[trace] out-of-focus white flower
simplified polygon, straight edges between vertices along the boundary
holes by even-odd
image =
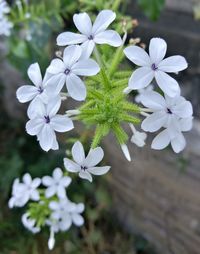
[[[128,59],[140,67],[134,71],[129,81],[129,85],[128,85],[130,89],[135,90],[141,89],[147,87],[152,81],[155,78],[158,85],[162,91],[170,97],[174,97],[180,94],[180,88],[176,80],[167,74],[165,73],[176,73],[185,69],[189,66],[188,65],[184,57],[178,55],[176,56],[169,57],[165,59],[164,58],[166,54],[167,46],[166,42],[160,38],[154,38],[150,40],[149,52],[149,56],[145,51],[145,50],[137,46],[132,46],[125,48],[124,52]]]
[[[13,208],[14,206],[18,207],[22,207],[23,206],[30,200],[38,201],[41,198],[37,189],[38,187],[41,183],[41,179],[38,178],[32,179],[29,173],[27,173],[23,176],[22,180],[24,181],[21,183],[20,183],[18,178],[14,180],[12,191],[12,196],[9,201],[8,206],[9,204],[9,208]]]
[[[13,24],[5,18],[1,19],[0,20],[0,35],[10,36],[12,27],[13,27]]]
[[[116,31],[112,30],[106,30],[111,23],[116,19],[116,15],[113,11],[109,10],[102,10],[98,15],[93,25],[91,20],[87,13],[75,14],[73,17],[74,23],[78,30],[79,30],[80,34],[69,32],[65,32],[60,34],[57,38],[57,43],[59,46],[63,46],[77,44],[82,44],[83,52],[82,57],[88,58],[91,54],[96,44],[107,44],[115,47],[119,47],[122,43],[122,39]]]
[[[39,231],[40,233],[40,228],[36,226],[36,220],[31,218],[30,219],[30,214],[28,213],[26,213],[22,215],[22,222],[24,226],[25,227],[34,234],[38,233]]]
[[[10,8],[5,0],[0,0],[0,19],[4,19],[5,16],[3,16],[7,14],[10,13]]]
[[[146,133],[137,131],[133,124],[130,124],[130,127],[133,133],[133,135],[131,139],[131,142],[135,144],[139,147],[143,147],[145,145],[145,141],[147,137],[147,134]]]
[[[94,149],[90,149],[89,153],[88,154],[86,158],[85,155],[84,149],[82,145],[78,140],[73,146],[72,148],[72,152],[73,160],[75,161],[69,160],[71,159],[64,158],[64,164],[67,171],[75,173],[79,173],[79,177],[83,179],[86,179],[92,182],[92,175],[90,174],[97,175],[102,175],[108,172],[110,168],[110,166],[96,167],[97,164],[103,159],[104,153],[102,148],[98,147]]]
[[[141,89],[140,88],[137,92],[139,93],[135,96],[135,102],[140,103],[141,103],[141,98],[142,94],[146,93],[147,92],[153,91],[154,87],[153,85],[149,85],[148,87]],[[130,89],[129,86],[128,88]],[[131,90],[132,92],[132,89]]]
[[[37,106],[38,105],[37,111],[35,116],[27,122],[26,126],[26,130],[28,134],[33,135],[31,136],[37,135],[38,140],[42,149],[45,151],[49,151],[50,149],[57,150],[58,148],[58,143],[56,138],[55,131],[58,132],[64,132],[72,130],[74,127],[72,120],[65,115],[61,115],[57,114],[61,104],[61,102],[60,98],[55,97],[57,98],[50,99],[52,100],[46,105],[42,103],[38,103]]]
[[[83,101],[86,97],[86,88],[84,83],[79,76],[92,76],[97,74],[100,70],[98,64],[92,59],[80,59],[82,52],[81,47],[77,45],[73,45],[65,48],[63,55],[63,60],[57,58],[52,60],[51,65],[47,68],[47,72],[53,76],[47,82],[48,86],[52,88],[52,93],[58,94],[63,87],[65,83],[69,94],[72,98],[78,101]]]
[[[52,177],[48,176],[44,176],[42,179],[42,184],[48,188],[45,190],[45,196],[48,198],[54,196],[56,193],[59,198],[65,198],[66,196],[66,188],[70,185],[71,181],[71,178],[67,176],[63,176],[63,173],[61,169],[59,168],[55,168],[57,169],[54,169]]]

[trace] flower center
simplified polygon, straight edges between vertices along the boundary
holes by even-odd
[[[46,124],[50,123],[50,119],[49,116],[44,116],[45,120],[45,123],[48,123]]]
[[[81,166],[81,170],[85,171],[86,169],[87,171],[87,167],[85,166]]]
[[[168,114],[172,114],[172,113],[171,109],[167,108],[167,112]]]
[[[151,67],[153,71],[156,71],[158,68],[154,62]]]
[[[69,75],[71,71],[68,67],[64,72],[66,75]]]
[[[90,40],[93,40],[94,39],[93,35],[91,35],[87,38]]]
[[[40,85],[38,89],[39,94],[40,94],[44,91],[42,87]]]

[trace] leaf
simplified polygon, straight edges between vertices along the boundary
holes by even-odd
[[[159,18],[160,14],[163,9],[165,5],[165,0],[138,0],[138,3],[140,7],[144,12],[146,16],[150,18],[151,20],[155,21]]]

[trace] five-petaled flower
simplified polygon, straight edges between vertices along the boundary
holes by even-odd
[[[150,40],[149,52],[149,56],[145,51],[145,50],[137,46],[132,46],[125,48],[124,52],[128,59],[140,67],[134,71],[132,75],[129,80],[129,84],[128,85],[129,91],[141,89],[147,87],[152,81],[155,78],[156,81],[161,90],[170,97],[174,97],[180,94],[180,88],[176,80],[168,75],[166,73],[176,73],[183,70],[187,68],[188,65],[184,57],[178,55],[169,57],[165,59],[164,58],[166,54],[167,48],[167,44],[163,39],[159,38],[154,38]],[[126,88],[125,92],[128,90]]]
[[[54,177],[46,176],[45,175],[42,179],[42,184],[48,188],[45,190],[45,196],[48,198],[54,196],[56,193],[59,198],[65,198],[66,196],[66,188],[70,185],[71,181],[71,178],[67,176],[63,176],[63,173],[61,169],[59,168],[54,169],[52,176]]]
[[[99,167],[95,166],[103,159],[104,153],[101,147],[98,147],[94,149],[90,149],[90,150],[86,158],[85,155],[84,149],[82,145],[78,140],[74,145],[73,144],[72,151],[73,161],[67,158],[64,158],[64,163],[66,170],[70,172],[79,173],[79,177],[85,179],[90,180],[88,181],[92,182],[92,175],[90,174],[98,175],[102,175],[108,172],[110,168],[110,166],[105,166]]]
[[[49,151],[50,149],[57,150],[58,148],[58,143],[56,138],[55,131],[60,132],[65,132],[70,130],[74,128],[72,120],[65,115],[61,115],[57,114],[61,104],[60,98],[55,97],[46,105],[42,103],[38,104],[39,105],[35,116],[27,122],[26,126],[26,130],[28,134],[33,135],[31,136],[37,135],[38,140],[42,149],[45,151]]]
[[[116,19],[116,15],[113,11],[109,10],[102,10],[98,15],[93,25],[91,20],[87,13],[74,14],[73,19],[75,25],[81,34],[74,33],[70,32],[65,32],[60,34],[57,38],[57,43],[59,46],[63,46],[77,44],[82,44],[83,52],[85,58],[89,57],[93,51],[95,44],[108,44],[115,47],[119,47],[122,43],[122,39],[116,31],[112,30],[106,30],[111,23]]]

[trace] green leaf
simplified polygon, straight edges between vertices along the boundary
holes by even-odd
[[[140,7],[144,12],[146,16],[150,18],[150,19],[154,21],[158,19],[160,15],[160,14],[163,9],[165,5],[165,0],[138,0],[138,3]]]

